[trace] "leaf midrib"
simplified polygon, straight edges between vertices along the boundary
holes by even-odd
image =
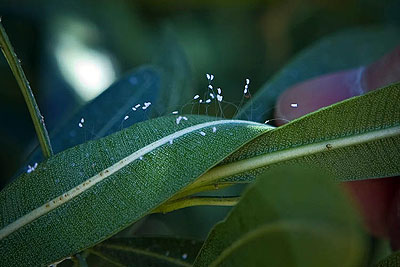
[[[66,192],[64,192],[41,206],[29,212],[6,226],[0,230],[0,239],[2,239],[26,225],[62,205],[68,202],[103,180],[120,170],[134,161],[160,147],[170,141],[201,129],[208,127],[226,124],[243,124],[267,127],[266,125],[250,121],[236,120],[217,120],[198,124],[185,128],[162,138],[136,151],[109,167],[103,170]]]

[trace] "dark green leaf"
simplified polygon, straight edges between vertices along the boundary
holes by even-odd
[[[295,84],[311,78],[332,72],[358,67],[372,62],[391,50],[400,43],[400,32],[397,28],[383,27],[376,27],[372,28],[364,28],[352,29],[337,33],[327,37],[301,52],[292,62],[287,65],[260,89],[250,103],[243,107],[236,117],[246,119],[250,113],[250,109],[254,121],[262,121],[273,118],[273,110],[278,96],[289,87]]]
[[[137,237],[133,238],[128,238],[110,239],[97,245],[89,250],[90,252],[114,264],[125,266],[191,266],[203,243],[200,241],[167,237]]]
[[[200,116],[189,116],[178,124],[176,122],[177,116],[168,116],[136,124],[131,127],[101,139],[91,141],[64,151],[39,164],[34,172],[24,174],[0,192],[0,253],[5,266],[47,264],[92,246],[105,239],[149,213],[176,193],[242,145],[271,128],[254,122],[223,120]]]
[[[339,187],[330,180],[324,172],[299,168],[289,168],[285,167],[262,175],[250,189],[246,191],[242,199],[229,215],[225,221],[215,226],[209,235],[196,260],[195,266],[333,266],[359,266],[363,255],[364,242],[360,224],[355,212]]]

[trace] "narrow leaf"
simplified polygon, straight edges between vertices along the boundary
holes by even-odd
[[[300,168],[289,168],[283,167],[262,176],[244,193],[243,198],[223,222],[215,226],[209,235],[196,260],[195,266],[341,266],[357,266],[361,262],[364,245],[363,235],[355,212],[339,187],[335,184],[322,172],[315,170],[307,170]]]
[[[203,242],[195,240],[184,239],[168,237],[137,237],[133,238],[128,238],[110,239],[97,245],[89,250],[90,252],[114,264],[125,266],[191,266],[203,243]]]
[[[0,192],[0,253],[4,264],[8,266],[32,264],[33,265],[48,264],[92,246],[105,239],[149,213],[209,169],[248,141],[271,128],[265,125],[246,121],[224,120],[200,116],[189,116],[177,124],[177,116],[168,116],[136,124],[131,127],[101,139],[90,141],[57,154],[39,165],[33,172],[24,174]]]
[[[288,166],[295,164],[318,166],[332,174],[334,178],[343,181],[385,177],[400,175],[400,104],[400,84],[395,84],[358,97],[352,98],[319,110],[265,133],[246,145],[222,162],[220,166],[213,169],[201,177],[192,185],[185,190],[188,190],[217,182],[248,182],[253,180],[255,176],[270,168],[280,165]]]

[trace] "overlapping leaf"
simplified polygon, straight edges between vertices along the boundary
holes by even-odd
[[[178,124],[176,122],[177,116],[169,116],[136,124],[131,127],[101,139],[90,141],[57,154],[39,165],[34,172],[24,174],[0,192],[0,252],[3,264],[7,266],[48,264],[100,242],[147,214],[242,145],[270,128],[264,125],[251,122],[222,120],[216,121],[212,118],[197,116],[189,116]]]
[[[219,182],[248,182],[253,180],[256,175],[273,166],[298,164],[318,166],[330,173],[337,179],[342,181],[395,176],[400,174],[400,104],[400,84],[395,84],[362,96],[351,98],[302,117],[283,126],[267,132],[246,145],[226,159],[220,165],[201,177],[191,188]]]
[[[110,239],[91,248],[89,252],[94,254],[102,258],[111,264],[119,266],[191,266],[201,247],[203,242],[195,240],[184,239],[168,237],[136,237],[134,238],[128,238]]]
[[[195,262],[195,266],[325,266],[359,266],[362,260],[364,245],[363,235],[355,212],[338,186],[321,171],[285,167],[262,175],[252,187],[246,191],[242,199],[223,222],[215,226],[209,235]]]

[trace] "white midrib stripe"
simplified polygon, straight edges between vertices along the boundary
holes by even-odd
[[[164,137],[142,148],[119,161],[113,165],[90,178],[77,186],[53,199],[41,206],[33,210],[6,226],[0,230],[0,240],[22,227],[72,199],[84,192],[96,184],[100,182],[109,176],[115,173],[129,164],[150,152],[169,142],[170,141],[197,130],[208,127],[226,124],[243,124],[261,126],[269,128],[274,128],[271,126],[250,121],[234,120],[219,120],[199,124],[191,126]]]

